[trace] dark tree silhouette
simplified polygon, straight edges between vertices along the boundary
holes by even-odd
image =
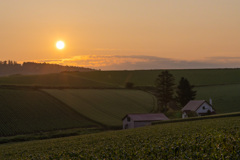
[[[172,74],[171,74],[166,70],[167,71],[162,71],[160,75],[159,74],[156,80],[157,96],[157,97],[160,104],[158,110],[158,111],[165,112],[168,110],[168,103],[172,101],[173,100],[174,88],[174,78]]]
[[[176,93],[177,95],[177,100],[180,104],[182,108],[185,105],[191,100],[195,99],[196,93],[196,91],[193,91],[194,86],[192,84],[191,86],[189,82],[186,78],[182,77],[178,84]]]

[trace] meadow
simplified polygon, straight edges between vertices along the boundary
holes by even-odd
[[[226,118],[210,119],[204,120],[173,123],[157,125],[133,129],[118,131],[112,131],[93,134],[70,137],[65,138],[35,141],[0,145],[0,159],[240,159],[240,117],[230,117]]]
[[[157,107],[157,102],[156,98],[152,95],[148,93],[142,91],[134,90],[112,89],[60,89],[62,90],[56,89],[44,89],[43,91],[49,94],[70,107],[82,115],[94,121],[107,126],[122,126],[122,119],[126,114],[131,113],[146,113],[153,112]]]

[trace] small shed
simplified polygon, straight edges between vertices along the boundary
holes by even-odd
[[[182,111],[182,118],[187,118],[189,113],[191,112],[195,112],[198,116],[201,116],[209,114],[215,114],[215,112],[212,106],[212,102],[211,99],[209,104],[207,101],[203,100],[192,100],[190,101],[183,107],[181,111]]]
[[[122,119],[123,123],[123,129],[127,129],[141,127],[149,125],[153,124],[151,123],[155,121],[170,120],[162,113],[151,113],[149,114],[128,114]]]

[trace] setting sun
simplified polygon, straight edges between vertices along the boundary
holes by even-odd
[[[56,47],[59,49],[63,49],[65,47],[65,43],[63,41],[59,41],[56,43]]]

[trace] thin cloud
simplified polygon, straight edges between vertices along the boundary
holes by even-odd
[[[83,55],[81,56],[76,56],[69,58],[61,59],[57,59],[35,60],[35,62],[41,62],[54,63],[62,65],[77,66],[106,70],[127,70],[150,69],[187,69],[210,68],[236,68],[240,67],[240,57],[208,57],[203,60],[195,60],[191,61],[171,59],[169,58],[164,58],[152,56],[146,56],[142,55],[136,56],[137,55],[131,56],[109,55]]]

